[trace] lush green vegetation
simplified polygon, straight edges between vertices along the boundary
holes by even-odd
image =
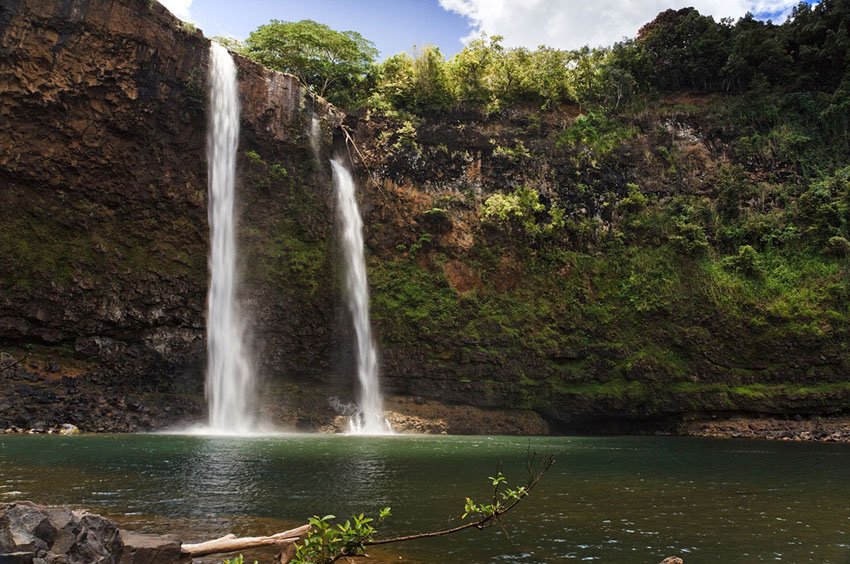
[[[233,45],[241,48],[245,54],[271,68],[293,74],[319,94],[340,105],[349,105],[356,101],[358,91],[377,53],[373,44],[354,31],[336,31],[323,24],[310,20],[295,22],[272,21],[251,33],[243,46]]]
[[[846,28],[850,7],[846,0],[825,0],[813,6],[801,2],[785,24],[762,22],[749,15],[736,22],[726,19],[718,22],[692,8],[664,11],[639,31],[637,37],[606,48],[567,51],[541,47],[534,50],[504,47],[500,36],[483,37],[470,42],[458,54],[448,60],[432,45],[375,62],[375,47],[356,32],[337,32],[313,21],[289,22],[272,21],[253,32],[244,46],[229,44],[270,67],[293,73],[321,95],[329,95],[331,100],[351,107],[364,103],[376,110],[420,113],[459,107],[493,111],[519,104],[534,103],[548,109],[567,102],[616,109],[661,93],[686,91],[706,93],[753,92],[827,94],[819,103],[822,123],[837,132],[846,130],[850,100],[850,76],[846,73],[850,43]]]
[[[483,386],[484,394],[497,394],[499,383],[515,378],[519,392],[508,402],[548,410],[584,400],[614,409],[654,412],[683,401],[694,409],[779,409],[790,402],[848,395],[846,387],[833,388],[845,377],[850,294],[850,9],[848,0],[825,0],[814,6],[800,5],[783,25],[747,18],[719,22],[690,8],[662,12],[633,38],[607,48],[574,50],[506,48],[500,37],[480,37],[448,60],[432,45],[377,61],[362,42],[357,66],[340,69],[336,92],[296,57],[281,55],[305,84],[350,109],[366,109],[364,123],[376,123],[374,140],[360,139],[389,179],[424,187],[409,202],[428,200],[418,219],[412,220],[406,203],[375,193],[384,222],[373,225],[369,269],[375,323],[384,349],[419,352],[427,362],[419,370]],[[280,256],[303,256],[302,280],[315,278],[328,253],[296,233],[296,240],[282,241]],[[289,33],[266,25],[245,53],[264,62],[257,38]],[[254,162],[282,182],[287,172]],[[457,245],[458,231],[468,239]]]

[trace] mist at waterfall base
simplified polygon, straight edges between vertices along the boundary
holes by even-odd
[[[211,247],[209,260],[210,276],[207,323],[207,355],[206,394],[209,411],[208,430],[213,433],[232,434],[250,433],[255,430],[255,419],[253,415],[254,376],[245,340],[245,326],[237,303],[238,281],[236,274],[236,243],[234,231],[234,200],[237,150],[239,136],[240,106],[236,66],[231,55],[222,45],[211,42],[209,69],[210,105],[207,144],[209,195],[208,213],[211,232]]]
[[[377,352],[372,334],[369,309],[370,305],[364,250],[363,225],[357,204],[354,181],[350,172],[340,159],[331,159],[334,188],[336,195],[345,265],[346,293],[347,304],[353,320],[357,358],[357,374],[360,386],[359,405],[359,413],[350,420],[350,432],[356,434],[385,434],[391,432],[391,428],[383,415],[383,405],[378,378],[378,361]]]
[[[180,431],[198,434],[230,434],[239,435],[262,434],[256,423],[255,380],[245,336],[245,325],[237,302],[238,286],[234,207],[237,151],[239,139],[240,106],[236,64],[227,49],[213,41],[210,50],[209,85],[209,118],[207,138],[207,150],[211,244],[209,260],[210,276],[207,323],[207,354],[206,395],[209,413],[207,425]],[[331,163],[338,210],[345,269],[347,302],[354,323],[357,360],[357,373],[360,389],[357,414],[350,421],[350,432],[354,434],[385,434],[393,432],[384,417],[378,378],[378,359],[369,317],[369,297],[364,253],[363,226],[356,200],[356,188],[350,172],[340,160],[334,158]],[[313,113],[308,134],[314,152],[318,158],[320,151],[320,119]]]

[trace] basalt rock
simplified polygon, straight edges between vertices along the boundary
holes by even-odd
[[[181,554],[181,542],[169,536],[148,535],[119,530],[112,521],[84,510],[75,510],[65,507],[43,506],[24,501],[0,505],[0,564],[174,564],[190,560]]]
[[[68,508],[39,506],[28,501],[0,505],[0,562],[7,556],[12,561],[59,564],[113,564],[118,562],[122,547],[118,528],[111,522],[99,516],[80,510],[72,510]]]
[[[165,405],[185,414],[178,397],[203,398],[208,237],[205,153],[208,41],[198,30],[177,20],[155,0],[15,1],[0,4],[0,121],[0,345],[17,348],[9,359],[38,357],[38,370],[0,362],[0,421],[28,427],[32,408],[51,426],[71,421],[84,430],[129,430],[174,422],[145,420],[145,412],[131,407],[152,393],[161,395],[152,410]],[[276,73],[237,55],[243,118],[239,157],[238,205],[241,217],[240,242],[246,281],[241,301],[252,314],[251,336],[260,372],[272,379],[292,376],[335,381],[340,343],[348,341],[348,329],[333,282],[336,275],[329,170],[324,157],[317,163],[307,138],[307,125],[315,114],[322,123],[321,153],[330,155],[333,129],[342,121],[339,111],[311,94],[293,76]],[[88,399],[60,384],[67,376],[77,388],[93,389],[106,396],[128,397],[127,412],[111,399],[100,416]],[[75,416],[60,412],[73,394],[83,402]]]

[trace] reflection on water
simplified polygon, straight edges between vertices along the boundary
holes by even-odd
[[[521,481],[527,449],[555,452],[558,462],[527,504],[521,505],[507,522],[508,539],[494,529],[389,548],[377,554],[387,560],[410,562],[411,554],[424,562],[551,562],[559,561],[656,562],[666,555],[683,555],[688,563],[727,561],[835,562],[850,563],[850,479],[850,445],[760,443],[664,438],[592,438],[526,439],[502,437],[406,437],[270,436],[249,438],[145,435],[141,436],[0,436],[0,501],[19,499],[86,507],[117,518],[126,526],[149,532],[173,532],[193,541],[226,533],[259,534],[279,531],[304,522],[312,513],[345,515],[391,505],[393,512],[386,534],[417,532],[456,523],[466,495],[487,498],[487,479],[501,462],[508,477]]]
[[[232,514],[233,509],[238,507],[233,500],[242,500],[242,507],[250,508],[261,493],[258,489],[258,479],[252,468],[258,461],[255,447],[249,442],[231,438],[220,438],[189,442],[185,457],[186,463],[180,466],[180,473],[174,476],[179,496],[169,500],[169,503],[185,503],[190,500],[185,496],[191,496],[188,511],[191,517],[217,521],[221,527],[231,529],[240,524],[238,516]]]

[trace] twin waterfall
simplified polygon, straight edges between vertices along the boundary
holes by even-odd
[[[208,213],[211,232],[210,273],[207,320],[207,363],[206,393],[209,411],[208,431],[216,433],[243,434],[256,430],[254,373],[245,338],[245,326],[237,303],[238,293],[234,208],[236,165],[240,119],[240,107],[236,65],[225,47],[213,42],[211,46],[209,75],[210,105],[207,142],[209,197]],[[359,413],[350,423],[352,433],[379,434],[392,432],[384,418],[378,380],[378,360],[370,326],[368,289],[364,254],[363,227],[355,196],[355,186],[351,174],[341,161],[331,160],[345,262],[347,298],[355,329],[358,379],[360,384]],[[310,125],[310,140],[317,158],[320,152],[319,120],[314,115]]]
[[[333,172],[334,186],[337,196],[337,204],[342,230],[342,240],[346,271],[346,285],[348,306],[352,316],[356,335],[357,373],[361,388],[359,405],[360,413],[351,422],[352,433],[377,434],[389,432],[390,428],[383,416],[382,400],[379,388],[377,354],[372,335],[369,310],[369,297],[364,252],[363,226],[355,195],[355,185],[350,173],[340,160],[334,158],[331,162]]]
[[[227,50],[216,42],[212,42],[210,54],[210,105],[207,144],[209,199],[208,215],[211,232],[211,249],[209,263],[211,277],[208,296],[207,339],[208,358],[206,384],[206,393],[209,410],[209,429],[215,432],[232,433],[246,433],[254,429],[253,407],[254,379],[244,335],[244,325],[237,302],[236,247],[234,228],[234,201],[236,166],[240,121],[240,104],[235,63]]]

